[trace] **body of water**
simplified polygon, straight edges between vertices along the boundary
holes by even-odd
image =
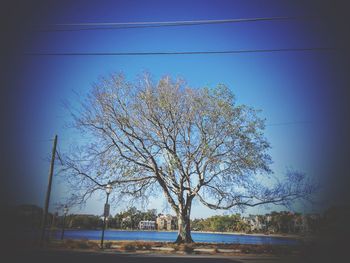
[[[279,237],[263,236],[246,235],[232,234],[224,234],[206,233],[192,232],[192,237],[195,242],[225,243],[248,244],[266,244],[289,245],[295,245],[299,243],[299,241],[295,239]],[[177,236],[177,232],[142,231],[131,231],[109,230],[105,230],[105,240],[135,240],[150,241],[171,242],[175,241]],[[79,239],[100,240],[101,236],[101,230],[66,230],[64,237],[66,239]],[[60,233],[58,230],[57,234],[57,238],[60,238]]]

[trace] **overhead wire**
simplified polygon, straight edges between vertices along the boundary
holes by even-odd
[[[232,19],[200,20],[163,21],[139,22],[104,22],[72,23],[50,24],[47,26],[54,27],[65,27],[63,28],[55,28],[47,29],[47,31],[71,31],[82,30],[105,29],[116,29],[144,27],[182,26],[217,24],[228,23],[253,22],[285,20],[302,19],[311,19],[318,18],[315,16],[277,16],[273,17],[266,17],[244,18]],[[332,47],[308,47],[306,48],[292,48],[258,49],[228,50],[202,51],[163,51],[147,52],[149,51],[141,52],[25,52],[24,55],[41,56],[128,56],[169,55],[193,55],[216,54],[228,54],[251,53],[291,52],[310,51],[331,51],[336,49]],[[76,27],[82,27],[82,26],[86,28],[73,28]],[[91,28],[91,26],[95,26],[95,28]],[[106,28],[107,26],[111,28]]]
[[[229,54],[252,53],[261,53],[284,52],[290,52],[313,51],[334,51],[338,49],[331,47],[311,47],[309,48],[289,48],[267,49],[247,49],[235,50],[213,51],[172,51],[166,52],[168,51],[162,52],[164,51],[158,52],[27,52],[23,53],[24,55],[35,56],[148,56],[157,55],[155,56],[164,55],[194,55],[217,54]]]
[[[71,31],[94,30],[111,30],[124,29],[141,28],[164,27],[172,27],[189,26],[204,25],[217,24],[234,23],[251,22],[274,21],[292,20],[303,19],[314,19],[319,17],[313,16],[278,16],[274,17],[261,17],[249,18],[227,19],[205,20],[166,21],[136,22],[108,22],[86,23],[72,23],[50,24],[46,26],[49,28],[43,29],[38,29],[34,31],[45,32]]]

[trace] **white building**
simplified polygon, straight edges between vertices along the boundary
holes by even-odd
[[[177,228],[176,223],[177,218],[174,216],[168,214],[168,215],[159,214],[157,218],[156,219],[157,226],[158,230],[173,230]]]
[[[253,231],[260,231],[264,229],[265,226],[266,228],[266,224],[260,220],[258,216],[254,215],[249,215],[249,217],[244,217],[243,220],[246,223],[250,226],[250,230]],[[272,218],[269,218],[269,222],[271,219]]]
[[[156,222],[154,221],[149,221],[145,220],[147,221],[140,221],[139,224],[139,229],[142,230],[151,230],[156,228]]]

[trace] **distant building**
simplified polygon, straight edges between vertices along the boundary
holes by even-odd
[[[147,221],[140,221],[139,224],[139,229],[142,230],[152,230],[156,229],[156,222],[154,221],[149,221],[145,220]]]
[[[156,219],[157,229],[160,230],[172,230],[177,229],[177,219],[175,216],[169,215],[159,214],[157,218]]]
[[[249,217],[242,218],[244,219],[242,220],[250,226],[251,231],[259,231],[263,229],[263,223],[260,221],[258,216],[254,215],[250,215]]]

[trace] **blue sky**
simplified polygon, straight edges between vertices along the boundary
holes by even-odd
[[[18,130],[26,131],[27,137],[23,153],[29,158],[22,165],[32,171],[26,178],[26,185],[21,202],[43,204],[48,171],[48,162],[43,159],[51,152],[51,142],[47,140],[58,134],[60,151],[64,151],[71,143],[82,142],[75,132],[65,127],[69,114],[61,105],[66,100],[74,101],[74,90],[84,95],[89,91],[91,84],[109,73],[123,71],[131,81],[144,71],[148,71],[157,79],[166,74],[184,77],[191,87],[215,86],[220,83],[226,84],[235,93],[238,104],[246,104],[262,110],[261,116],[267,119],[266,136],[273,147],[270,152],[274,162],[272,168],[277,176],[283,174],[288,167],[292,167],[322,181],[327,181],[327,168],[324,163],[330,153],[328,149],[333,140],[329,124],[332,120],[330,113],[333,103],[331,86],[335,84],[336,59],[333,52],[298,52],[165,56],[24,56],[18,68],[23,92],[18,96],[21,105],[19,112],[23,117]],[[302,19],[286,21],[274,21],[194,26],[69,32],[32,32],[23,47],[26,52],[108,52],[211,51],[216,50],[331,47],[334,43],[324,27],[324,22],[319,19]],[[92,1],[88,3],[76,2],[52,8],[52,12],[43,15],[42,24],[90,22],[131,22],[247,18],[260,17],[317,15],[318,11],[300,1],[267,1]],[[79,213],[102,213],[102,200],[95,196]],[[63,184],[56,175],[54,179],[52,203],[56,202],[66,195]],[[206,209],[198,205],[193,208],[193,217],[205,217],[219,212]],[[160,213],[165,202],[152,200],[149,208],[157,208]],[[310,206],[304,208],[298,205],[300,211],[311,211]],[[247,212],[266,212],[262,207]],[[121,207],[112,209],[112,213],[117,213]]]

